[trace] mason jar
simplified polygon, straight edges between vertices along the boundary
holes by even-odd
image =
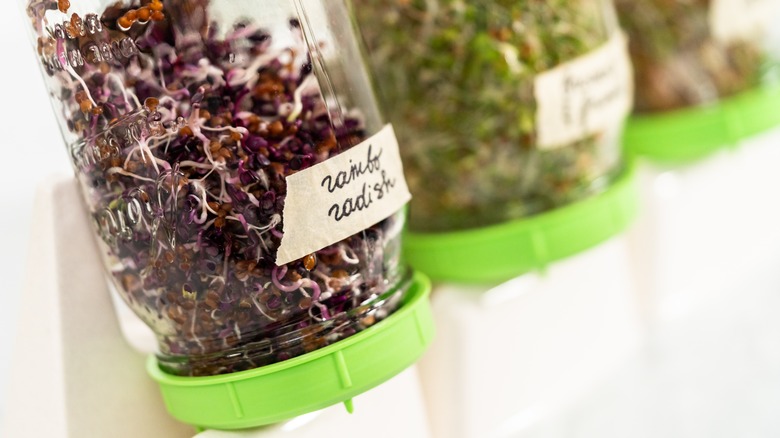
[[[156,359],[162,372],[178,376],[210,376],[249,370],[294,358],[334,344],[385,320],[403,303],[413,278],[400,256],[400,238],[405,219],[402,207],[409,199],[393,128],[380,115],[348,9],[343,1],[293,0],[25,0],[29,23],[48,90],[94,228],[108,277],[126,304],[154,330],[160,344]]]

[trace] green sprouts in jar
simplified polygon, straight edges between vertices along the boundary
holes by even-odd
[[[387,114],[396,127],[404,156],[408,182],[414,196],[411,206],[410,227],[416,232],[436,232],[486,226],[542,212],[583,199],[604,189],[619,169],[619,136],[622,114],[606,129],[592,129],[566,142],[541,147],[539,143],[538,101],[534,84],[539,75],[602,48],[618,34],[612,4],[595,0],[495,0],[476,2],[457,0],[352,0],[366,41]]]

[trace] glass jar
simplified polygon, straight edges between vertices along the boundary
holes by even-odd
[[[179,376],[204,376],[236,372],[282,361],[332,344],[381,321],[398,307],[412,277],[400,257],[400,235],[405,219],[400,205],[380,219],[337,238],[330,228],[330,213],[320,217],[315,205],[288,212],[293,196],[292,176],[301,176],[387,132],[377,106],[348,10],[341,0],[25,0],[40,63],[98,240],[110,280],[127,304],[155,331],[159,341],[158,361],[162,370]],[[282,259],[283,238],[305,235],[306,254]],[[333,204],[338,214],[359,216],[362,209]],[[317,219],[311,226],[291,224],[293,215]]]
[[[591,197],[605,190],[621,171],[620,142],[621,126],[630,107],[630,68],[611,2],[596,0],[517,1],[493,0],[470,2],[451,0],[431,1],[353,0],[354,12],[360,24],[379,83],[387,113],[401,135],[408,181],[414,197],[410,211],[410,229],[420,233],[452,231],[481,227],[530,216]],[[574,120],[550,121],[549,113],[554,117]]]
[[[773,16],[777,20],[780,3],[773,0],[761,0],[753,2],[737,0],[705,0],[683,1],[655,0],[617,0],[616,4],[622,24],[629,35],[631,56],[635,67],[636,95],[636,112],[647,114],[709,104],[755,87],[760,83],[764,72],[765,46]]]

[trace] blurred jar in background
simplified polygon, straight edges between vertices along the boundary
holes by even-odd
[[[635,67],[636,97],[636,112],[641,113],[661,112],[712,103],[758,86],[765,78],[768,71],[766,52],[773,20],[780,18],[780,2],[776,0],[743,1],[739,0],[616,0],[621,23],[629,35],[631,56]]]
[[[354,10],[367,43],[388,117],[398,129],[408,180],[413,196],[410,213],[410,229],[420,233],[462,230],[519,219],[582,200],[604,191],[622,170],[619,140],[623,121],[631,105],[631,73],[612,3],[595,0],[518,1],[496,0],[469,2],[454,0],[427,1],[353,0]]]

